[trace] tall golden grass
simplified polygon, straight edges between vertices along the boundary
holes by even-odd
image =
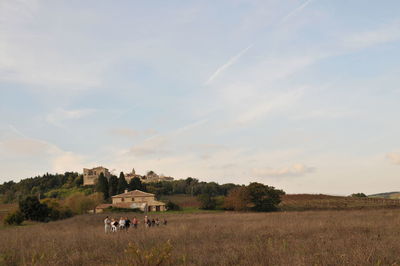
[[[144,228],[142,223],[137,230],[132,229],[128,232],[105,234],[103,223],[104,215],[82,215],[65,220],[32,226],[16,227],[0,230],[0,261],[7,265],[153,265],[157,262],[161,265],[338,265],[400,265],[400,211],[387,209],[383,210],[318,211],[262,213],[232,213],[166,214],[149,215],[152,217],[167,218],[169,225],[152,228]],[[143,219],[143,215],[138,215],[139,219]]]

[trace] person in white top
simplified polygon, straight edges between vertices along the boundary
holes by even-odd
[[[118,221],[113,218],[111,221],[111,232],[116,232],[117,230]]]
[[[125,224],[126,222],[124,218],[122,217],[120,217],[119,224],[119,230],[121,230],[125,228]]]
[[[105,233],[107,233],[105,234],[110,233],[111,229],[111,221],[108,216],[107,216],[104,221],[105,229]]]

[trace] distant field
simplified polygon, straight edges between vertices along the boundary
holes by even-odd
[[[152,228],[144,228],[140,224],[139,229],[106,235],[103,226],[104,215],[82,215],[66,220],[26,227],[17,227],[0,230],[0,265],[155,265],[157,259],[164,258],[162,265],[400,265],[399,247],[400,225],[400,212],[396,210],[353,210],[351,211],[317,211],[262,213],[234,213],[162,214],[156,214],[161,218],[165,217],[169,221],[169,225]],[[129,249],[129,243],[136,245]],[[136,215],[142,220],[144,215]]]
[[[179,194],[178,195],[162,196],[161,199],[162,200],[165,202],[166,202],[169,200],[177,204],[183,208],[197,208],[200,206],[198,201],[197,198],[198,197],[193,197],[189,195]]]
[[[396,199],[400,199],[400,192],[388,192],[384,193],[382,193],[370,195],[368,196],[374,198],[379,198]]]
[[[284,211],[294,211],[317,210],[335,210],[358,209],[370,209],[393,208],[400,208],[400,200],[377,198],[359,198],[338,196],[334,196],[319,194],[290,194],[282,196],[282,201],[279,208]],[[163,196],[161,199],[165,201],[170,200],[184,208],[199,208],[199,203],[196,197],[192,197],[187,195],[173,195],[171,196]]]
[[[371,209],[394,208],[400,208],[400,200],[389,199],[379,198],[364,198],[346,197],[312,194],[291,194],[282,196],[282,203],[280,204],[280,208],[285,211],[292,211],[315,210],[335,210],[358,209]]]

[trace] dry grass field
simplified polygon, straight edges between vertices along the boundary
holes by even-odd
[[[400,265],[400,210],[382,210],[317,211],[262,213],[209,213],[187,214],[156,214],[168,219],[169,225],[152,228],[142,228],[125,232],[121,232],[105,235],[103,225],[104,215],[82,215],[66,220],[31,226],[11,227],[0,231],[0,240],[1,264],[10,265],[154,265],[158,263],[176,265]]]

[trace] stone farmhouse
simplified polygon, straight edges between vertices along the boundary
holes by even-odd
[[[165,203],[155,200],[155,195],[151,193],[144,192],[139,190],[135,190],[131,191],[125,190],[124,193],[118,195],[112,196],[112,204],[104,204],[98,205],[95,209],[95,213],[101,213],[105,209],[109,207],[124,208],[129,208],[133,209],[137,208],[145,212],[158,211],[166,211]]]
[[[83,185],[94,185],[101,173],[103,173],[106,178],[108,179],[112,176],[111,175],[108,169],[101,166],[90,169],[84,168],[83,171]]]

